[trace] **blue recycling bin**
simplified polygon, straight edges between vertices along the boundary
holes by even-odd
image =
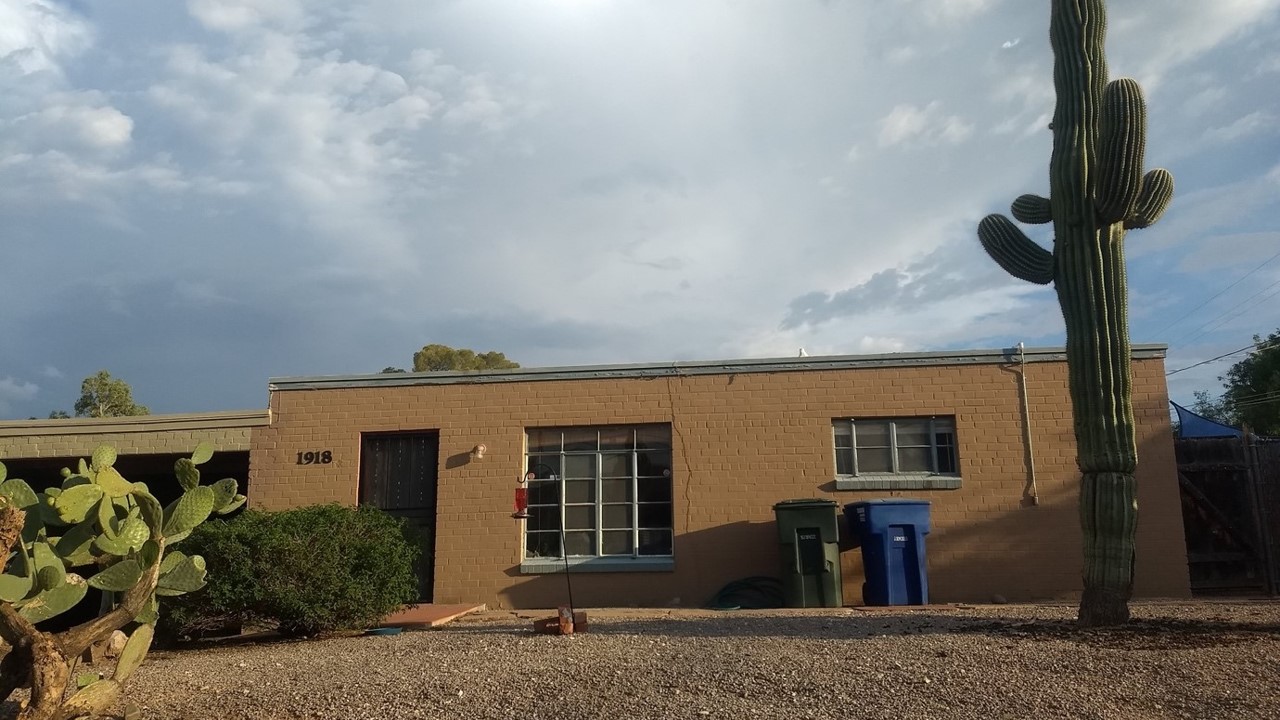
[[[928,501],[897,499],[880,499],[847,504],[844,509],[851,533],[861,544],[865,576],[863,599],[866,604],[875,606],[928,604],[925,537],[930,531],[930,505]]]

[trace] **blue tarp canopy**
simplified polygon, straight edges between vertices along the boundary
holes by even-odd
[[[1206,438],[1229,437],[1242,437],[1242,430],[1222,424],[1197,414],[1175,403],[1171,403],[1178,415],[1179,423],[1178,438]]]

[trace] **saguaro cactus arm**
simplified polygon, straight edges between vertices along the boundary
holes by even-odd
[[[1053,254],[1030,239],[1008,219],[1001,215],[993,214],[980,221],[978,233],[983,247],[998,265],[1015,277],[1038,284],[1048,284],[1053,280],[1054,264]]]
[[[1152,225],[1161,217],[1171,201],[1174,190],[1173,174],[1162,168],[1150,170],[1143,178],[1141,191],[1132,214],[1124,223],[1124,228],[1141,229]]]
[[[1132,79],[1122,78],[1108,83],[1103,93],[1099,126],[1099,180],[1097,190],[1097,210],[1101,223],[1108,224],[1122,221],[1130,217],[1141,190],[1146,136],[1146,109],[1140,85]]]
[[[1011,207],[1012,214],[1018,221],[1029,224],[1044,224],[1052,222],[1051,201],[1047,198],[1033,194],[1024,194],[1014,200]]]

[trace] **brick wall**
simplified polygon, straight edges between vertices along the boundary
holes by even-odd
[[[754,575],[777,575],[779,565],[772,505],[786,498],[825,497],[843,504],[876,497],[917,497],[932,501],[933,533],[927,538],[931,599],[936,602],[1051,599],[1078,597],[1081,569],[1074,450],[1064,362],[1037,362],[1026,365],[1038,504],[1032,504],[1017,370],[994,364],[710,374],[652,378],[592,379],[272,391],[272,424],[252,434],[250,503],[257,508],[277,509],[319,502],[357,502],[361,432],[437,430],[440,440],[435,597],[436,602],[482,601],[496,607],[547,607],[565,602],[564,577],[520,575],[521,527],[510,515],[515,481],[522,473],[525,427],[671,422],[674,457],[676,570],[664,573],[574,574],[574,599],[581,605],[699,606],[728,581]],[[963,487],[954,491],[837,491],[833,480],[832,417],[955,415]],[[1140,449],[1137,595],[1186,597],[1189,589],[1162,359],[1133,362]],[[861,603],[859,553],[843,552],[845,604]],[[297,465],[297,452],[331,450],[332,464]],[[481,442],[488,447],[484,459],[471,459],[469,450]]]

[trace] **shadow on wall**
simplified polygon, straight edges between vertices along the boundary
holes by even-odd
[[[962,490],[918,494],[933,501],[933,531],[926,538],[930,598],[934,603],[1013,601],[1076,600],[1080,593],[1082,564],[1078,508],[1078,480],[1041,484],[1039,505],[1025,504],[1021,482],[1008,482],[1008,497]],[[749,577],[781,575],[776,523],[741,521],[678,535],[676,542],[676,572],[573,573],[571,579],[574,605],[582,607],[704,607],[727,583]],[[1187,569],[1175,475],[1158,481],[1159,486],[1140,489],[1139,547],[1136,596],[1186,597]],[[505,571],[517,583],[504,592],[505,605],[516,608],[546,608],[568,603],[569,590],[564,573],[523,576],[516,565]],[[864,577],[860,550],[855,548],[843,512],[844,504],[905,493],[871,492],[839,494],[843,605],[863,605],[861,588]],[[1155,447],[1139,455],[1150,457],[1154,465],[1167,465],[1172,448]],[[1012,459],[1020,467],[1011,475],[1022,475],[1021,457]]]
[[[611,573],[573,572],[567,584],[564,572],[540,575],[523,575],[517,565],[504,571],[511,578],[524,580],[504,591],[505,604],[515,608],[546,608],[566,604],[571,582],[574,604],[581,607],[702,607],[723,585],[740,578],[755,575],[778,575],[776,527],[773,522],[754,523],[742,521],[682,534],[675,539],[675,572],[629,572]]]

